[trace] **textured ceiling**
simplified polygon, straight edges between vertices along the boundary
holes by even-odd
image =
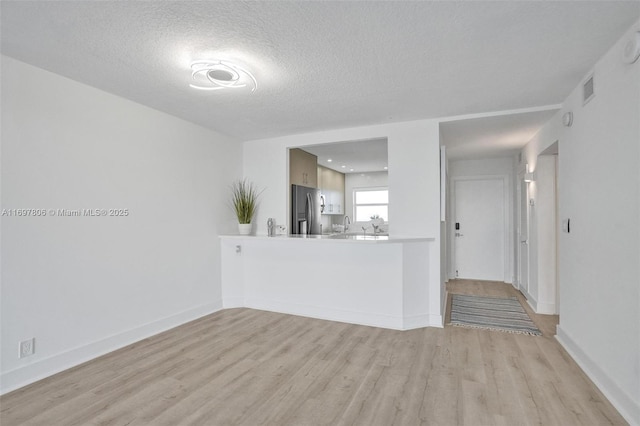
[[[479,2],[323,2],[59,1],[6,1],[1,2],[2,52],[14,58],[244,140],[359,125],[514,109],[561,103],[591,67],[640,15],[640,2],[575,2]],[[190,61],[213,58],[231,60],[253,72],[259,83],[256,92],[237,90],[203,92],[189,88]]]
[[[440,128],[443,143],[446,147],[447,158],[453,160],[475,158],[485,158],[515,155],[538,131],[556,113],[558,109],[548,109],[546,110],[470,119],[458,120],[441,123]]]
[[[354,173],[385,171],[388,161],[388,155],[387,138],[376,139],[334,143],[302,147],[302,149],[317,156],[318,158],[318,164],[345,174]]]

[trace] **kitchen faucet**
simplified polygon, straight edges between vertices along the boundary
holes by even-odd
[[[349,216],[344,215],[343,225],[344,229],[344,234],[349,228],[349,226],[351,223]]]

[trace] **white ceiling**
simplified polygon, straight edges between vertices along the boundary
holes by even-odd
[[[580,1],[444,2],[327,2],[57,1],[1,1],[1,47],[4,54],[243,140],[385,122],[460,115],[549,105],[561,103],[593,65],[640,15],[640,2]],[[233,61],[253,72],[259,84],[255,92],[236,90],[204,92],[189,88],[191,61],[217,58]]]
[[[453,160],[475,158],[487,158],[509,156],[514,155],[526,145],[544,124],[557,112],[557,108],[551,108],[543,110],[500,115],[485,117],[450,121],[441,123],[440,128],[442,141],[447,150],[447,158]]]
[[[319,165],[347,174],[352,173],[377,172],[382,172],[386,171],[388,155],[387,142],[387,138],[345,142],[308,146],[300,148],[317,156]]]

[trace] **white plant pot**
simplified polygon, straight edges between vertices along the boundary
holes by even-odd
[[[248,224],[238,224],[239,234],[242,235],[250,235],[252,228],[252,224],[250,223]]]

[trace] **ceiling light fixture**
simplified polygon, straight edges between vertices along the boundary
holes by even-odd
[[[254,76],[250,72],[243,68],[226,61],[215,60],[209,61],[198,61],[191,63],[192,74],[192,78],[196,83],[190,83],[191,88],[203,90],[237,89],[247,87],[248,85],[252,86],[251,93],[257,89],[257,82]]]
[[[341,168],[346,168],[346,165],[342,165]]]
[[[385,165],[384,170],[388,170],[388,167],[386,166]]]
[[[327,162],[330,162],[328,163],[332,162],[332,160],[330,157],[328,160],[327,158]]]

